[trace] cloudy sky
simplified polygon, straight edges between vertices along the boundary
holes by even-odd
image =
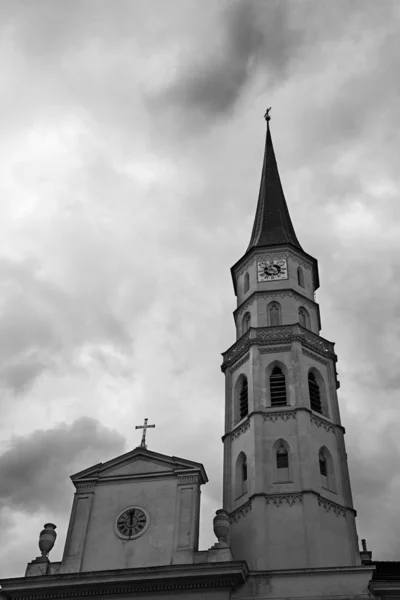
[[[271,105],[272,133],[284,188],[297,235],[305,251],[319,259],[321,287],[318,292],[324,337],[336,342],[342,413],[360,538],[366,538],[375,559],[400,559],[399,495],[400,491],[400,220],[398,159],[400,148],[400,6],[396,0],[259,0],[0,0],[0,256],[1,314],[0,357],[1,414],[0,423],[0,577],[23,576],[27,562],[38,556],[37,539],[44,522],[56,522],[59,536],[51,559],[60,560],[74,490],[68,475],[139,445],[141,435],[133,429],[146,417],[157,426],[148,435],[149,449],[203,462],[210,478],[202,493],[202,549],[213,544],[212,516],[221,503],[221,484],[224,387],[220,354],[235,341],[232,314],[235,304],[229,269],[247,248],[257,199],[265,132],[263,113]]]

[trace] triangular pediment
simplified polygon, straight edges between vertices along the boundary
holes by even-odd
[[[76,485],[80,483],[91,481],[93,482],[109,478],[114,479],[131,477],[172,476],[188,472],[192,473],[197,472],[203,484],[207,481],[207,477],[203,465],[189,460],[169,456],[153,452],[139,446],[130,452],[120,456],[105,463],[99,463],[87,469],[76,474],[71,477],[72,481]]]

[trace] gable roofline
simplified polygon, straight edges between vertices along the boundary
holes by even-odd
[[[192,470],[197,471],[200,475],[202,484],[207,483],[208,479],[204,466],[200,463],[178,457],[161,454],[139,446],[134,449],[113,459],[108,460],[104,463],[99,463],[77,473],[70,477],[74,485],[88,479],[92,480],[98,478],[100,474],[109,469],[128,462],[132,459],[140,457],[147,461],[163,463],[167,466],[171,467],[174,472]]]

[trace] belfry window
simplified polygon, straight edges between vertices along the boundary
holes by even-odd
[[[279,366],[275,366],[272,371],[270,377],[270,392],[271,406],[282,406],[287,404],[286,387],[286,383],[285,376]]]
[[[271,302],[268,306],[267,311],[268,309],[268,322],[269,326],[277,326],[281,324],[280,307],[279,303],[277,302]]]
[[[304,274],[302,269],[300,268],[302,267],[298,267],[297,272],[298,285],[302,287],[304,287]]]
[[[239,418],[241,419],[248,415],[248,382],[246,377],[244,377],[242,383],[240,390],[239,399]]]
[[[245,276],[244,277],[244,293],[246,293],[249,289],[250,285],[249,284],[249,273],[246,272]]]
[[[311,409],[322,414],[321,392],[315,376],[313,372],[309,372],[308,377],[309,395],[310,399],[310,403]]]
[[[286,449],[282,444],[278,449],[276,455],[277,469],[286,469],[289,467],[288,454],[287,450]]]

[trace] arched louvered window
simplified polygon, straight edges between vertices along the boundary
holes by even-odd
[[[298,285],[302,287],[304,287],[304,274],[302,269],[300,268],[302,267],[298,267],[297,272]]]
[[[302,307],[300,307],[298,311],[300,325],[308,329],[310,329],[310,320],[308,312]]]
[[[271,302],[268,306],[268,320],[269,326],[277,326],[281,324],[281,321],[280,306],[278,302]]]
[[[286,389],[286,383],[285,376],[279,366],[275,366],[272,371],[270,377],[270,392],[271,406],[282,406],[287,404]]]
[[[320,473],[323,477],[327,477],[327,463],[326,458],[323,451],[321,450],[319,453],[319,465]]]
[[[243,335],[249,331],[251,324],[251,317],[250,313],[246,313],[243,318],[242,321],[242,335]]]
[[[289,465],[288,453],[286,449],[282,444],[278,449],[276,455],[277,469],[288,469]]]
[[[244,277],[244,293],[246,293],[249,289],[250,285],[249,284],[249,273],[246,272],[245,276]]]
[[[248,382],[246,377],[243,377],[239,395],[239,418],[241,419],[248,415]]]
[[[308,376],[308,380],[310,403],[311,409],[322,414],[322,410],[321,395],[320,387],[313,372],[309,372]]]

